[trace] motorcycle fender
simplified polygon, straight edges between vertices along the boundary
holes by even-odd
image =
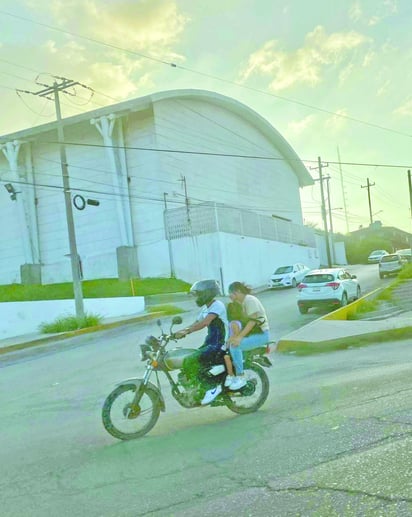
[[[268,357],[264,356],[254,357],[254,362],[255,362],[261,365],[261,366],[268,367],[272,366],[272,362],[270,361]]]
[[[157,386],[149,382],[148,386],[151,390],[155,391],[159,399],[160,404],[160,408],[162,412],[165,412],[165,402],[163,396],[161,392]],[[144,380],[137,378],[131,378],[122,381],[116,384],[116,387],[123,385],[134,384],[137,390],[143,381]]]

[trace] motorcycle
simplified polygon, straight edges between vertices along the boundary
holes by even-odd
[[[144,436],[154,427],[160,415],[166,408],[159,380],[159,372],[164,373],[170,384],[172,397],[184,408],[198,407],[205,392],[204,386],[197,380],[189,379],[182,368],[184,359],[193,353],[196,349],[182,348],[166,349],[168,344],[179,339],[172,331],[173,326],[182,323],[181,316],[175,316],[172,321],[168,335],[163,331],[160,320],[157,321],[161,333],[159,337],[151,336],[147,337],[144,344],[140,345],[140,359],[146,362],[146,369],[143,378],[133,378],[122,381],[107,397],[102,408],[102,422],[108,433],[121,440],[135,439]],[[262,367],[270,367],[271,363],[266,354],[269,347],[260,347],[243,353],[244,357],[244,371],[247,382],[245,386],[234,392],[224,386],[222,392],[209,406],[225,406],[230,410],[239,414],[245,414],[257,411],[266,401],[269,391],[269,380],[266,373]],[[208,367],[205,373],[215,385],[224,383],[226,372],[223,362]],[[154,372],[156,379],[156,385],[148,381]],[[177,380],[171,375],[173,371],[177,372]]]

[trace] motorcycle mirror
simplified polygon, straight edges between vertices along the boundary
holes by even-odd
[[[183,320],[182,319],[180,316],[174,316],[172,320],[172,325],[181,324]]]

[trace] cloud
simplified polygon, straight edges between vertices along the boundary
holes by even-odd
[[[363,35],[353,31],[328,34],[322,26],[317,26],[314,30],[306,35],[304,45],[296,50],[288,52],[280,48],[278,41],[274,40],[267,41],[259,50],[250,55],[246,66],[241,73],[241,80],[244,81],[256,74],[272,76],[273,80],[270,84],[270,89],[274,91],[280,91],[299,83],[314,86],[322,81],[322,73],[327,67],[337,65],[344,62],[358,47],[368,42],[368,38]]]
[[[376,96],[379,97],[385,96],[388,92],[389,91],[389,87],[392,85],[392,81],[388,79],[377,89],[376,94]]]
[[[66,31],[85,36],[91,39],[135,52],[136,55],[57,31],[46,31],[44,40],[31,50],[36,67],[53,74],[75,79],[120,100],[141,93],[141,88],[155,87],[153,76],[159,68],[159,60],[178,62],[184,61],[184,57],[177,52],[177,45],[190,18],[178,10],[175,0],[112,0],[103,2],[98,0],[27,0],[26,5],[36,11],[36,19],[43,15],[47,18],[47,22]],[[10,49],[13,55],[18,55],[21,49]],[[143,56],[151,56],[154,60],[147,59]]]
[[[314,122],[316,118],[315,115],[309,115],[304,118],[300,120],[296,121],[289,122],[287,126],[287,128],[288,132],[296,136],[298,136],[301,134],[311,126]]]
[[[401,116],[405,116],[409,117],[412,116],[412,98],[410,98],[406,100],[406,102],[394,110],[394,113]]]
[[[349,16],[351,20],[356,21],[360,20],[362,16],[363,12],[359,1],[357,1],[349,7]]]
[[[356,0],[350,7],[348,13],[350,19],[355,22],[360,22],[365,24],[370,27],[375,26],[388,17],[398,13],[398,4],[397,0],[384,0],[379,2],[376,0],[369,5],[362,7],[360,1]]]
[[[336,110],[336,114],[328,118],[325,122],[325,128],[328,133],[334,133],[338,132],[344,128],[348,121],[345,117],[349,115],[346,109],[340,109]]]
[[[97,0],[53,0],[48,4],[57,23],[66,29],[115,45],[138,51],[146,50],[157,56],[163,56],[169,52],[170,48],[179,38],[189,20],[184,14],[180,13],[175,2],[171,0],[114,0],[103,3]]]

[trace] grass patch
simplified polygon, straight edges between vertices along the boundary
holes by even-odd
[[[114,277],[110,279],[87,280],[82,282],[83,298],[97,298],[116,297],[143,296],[168,293],[187,292],[190,288],[190,284],[178,279],[166,278],[157,278],[133,279],[130,281],[120,281]],[[24,285],[18,284],[4,285],[0,286],[0,302],[30,301],[45,300],[70,299],[74,299],[73,285],[70,281],[66,283],[40,285]]]
[[[56,318],[53,322],[49,323],[43,323],[39,326],[39,330],[43,333],[55,333],[71,331],[80,329],[99,325],[102,321],[102,317],[98,315],[85,313],[84,318],[78,318],[75,316],[70,316],[60,317]]]
[[[358,315],[366,313],[376,311],[379,306],[379,301],[375,299],[373,300],[365,300],[358,304],[354,310],[355,311],[349,312],[348,311],[347,318],[349,320],[356,320],[358,317]]]
[[[402,280],[405,279],[412,279],[412,263],[408,264],[406,264],[404,268],[402,270],[398,275],[398,278]]]
[[[162,305],[156,305],[150,306],[146,308],[149,313],[160,312],[167,316],[168,315],[172,315],[179,314],[185,312],[184,310],[180,308],[173,305],[168,304],[164,304]]]
[[[391,301],[393,297],[393,287],[398,284],[396,283],[393,284],[387,288],[384,289],[377,295],[376,300],[381,301]]]
[[[299,356],[313,355],[352,348],[357,348],[390,341],[402,340],[410,338],[412,334],[412,326],[402,328],[392,329],[361,335],[342,338],[334,340],[329,340],[318,343],[298,341],[281,341],[277,348],[277,352],[289,354],[292,353]]]

